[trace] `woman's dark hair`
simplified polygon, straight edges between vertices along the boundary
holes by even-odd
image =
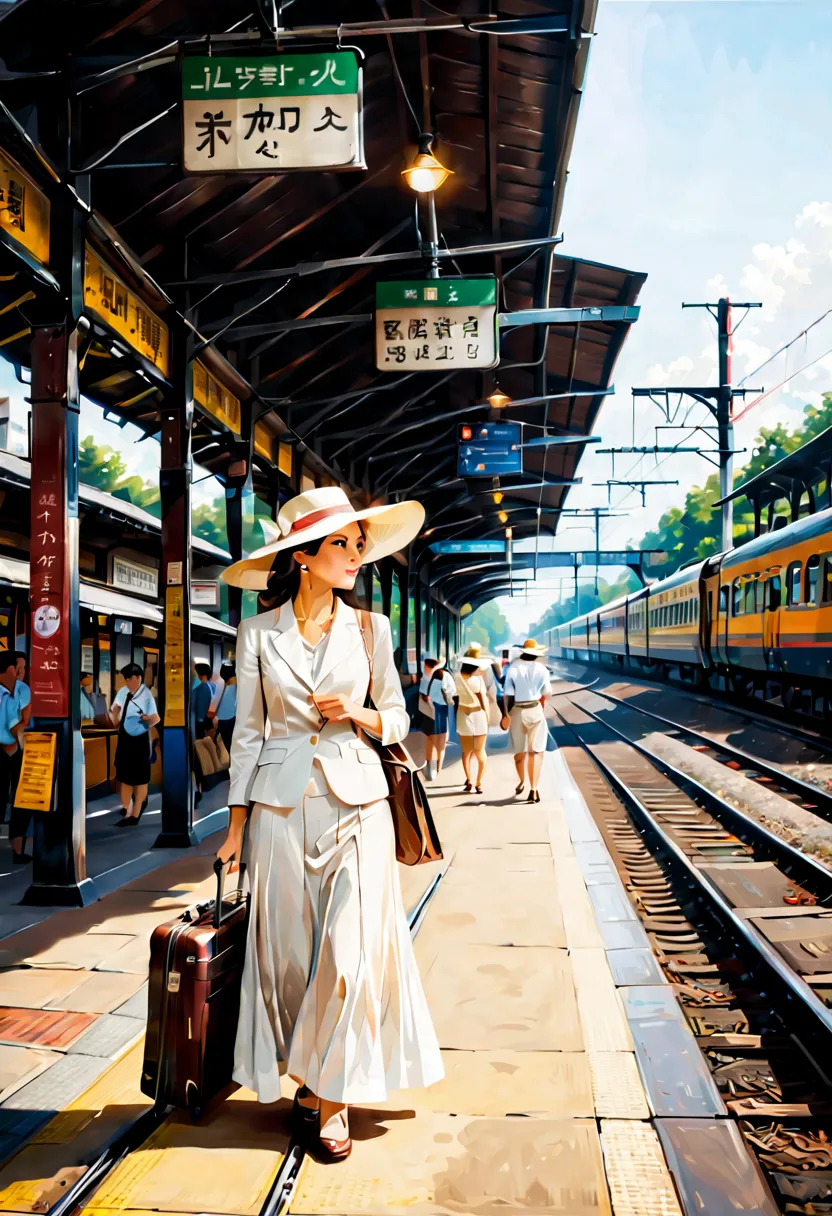
[[[461,673],[469,675],[475,673],[479,669],[477,664],[463,662],[461,666]]]
[[[211,666],[209,664],[202,662],[197,662],[195,665],[195,673],[200,677],[204,676],[206,679],[210,679],[212,672]]]
[[[522,654],[518,657],[527,661],[535,661],[538,656],[533,654]]]
[[[130,663],[123,667],[120,671],[121,676],[125,679],[125,681],[132,677],[138,677],[143,679],[144,675],[143,669],[137,663]]]
[[[234,661],[226,661],[222,663],[220,670],[220,676],[223,681],[227,681],[228,679],[236,676],[236,667]]]
[[[297,596],[300,585],[300,564],[294,560],[294,555],[303,553],[315,557],[326,537],[322,537],[276,553],[269,575],[267,587],[258,597],[258,604],[261,611],[268,611],[279,607]],[[361,607],[353,592],[337,589],[333,593],[354,609]],[[362,536],[365,535],[362,527]]]

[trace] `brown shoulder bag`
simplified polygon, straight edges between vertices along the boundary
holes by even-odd
[[[426,793],[418,774],[417,766],[402,743],[384,745],[365,731],[363,736],[380,756],[387,780],[396,844],[396,859],[407,866],[442,860],[443,854]],[[370,670],[370,681],[365,707],[374,708],[371,696],[373,673],[373,629],[371,613],[357,609],[357,615]]]

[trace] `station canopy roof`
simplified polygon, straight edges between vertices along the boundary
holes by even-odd
[[[440,244],[445,249],[546,238],[557,234],[597,0],[507,0],[503,3],[343,0],[283,0],[281,51],[337,46],[297,27],[341,26],[341,45],[361,48],[363,63],[365,171],[187,175],[180,166],[181,53],[275,53],[271,4],[256,0],[128,0],[70,5],[63,0],[18,0],[0,22],[0,98],[55,165],[63,155],[55,122],[63,88],[73,94],[71,165],[95,212],[198,330],[253,388],[255,414],[272,409],[288,426],[297,451],[313,453],[336,475],[373,497],[418,497],[425,503],[434,538],[501,536],[504,510],[516,540],[554,531],[583,447],[542,445],[525,453],[523,477],[502,478],[503,503],[493,502],[491,479],[462,482],[455,478],[458,424],[490,416],[485,400],[497,384],[492,372],[392,374],[374,371],[372,314],[376,280],[422,276],[413,198],[401,178],[423,128],[435,134],[434,153],[454,173],[436,194]],[[553,395],[552,400],[504,409],[501,416],[561,435],[590,433],[629,325],[586,315],[570,324],[520,326],[503,331],[498,388],[514,400]],[[442,259],[442,274],[497,274],[503,280],[499,311],[634,305],[645,275],[557,253],[552,244]],[[424,33],[361,34],[355,23],[426,21]],[[131,407],[134,419],[152,429],[161,403],[151,393]],[[414,258],[385,265],[364,259],[407,251]],[[355,258],[351,265],[321,269],[310,264]],[[508,24],[481,32],[491,18]]]
[[[798,449],[734,488],[731,494],[720,500],[715,505],[745,497],[760,510],[785,498],[796,504],[800,502],[803,493],[822,482],[829,483],[832,478],[832,428],[828,428],[804,444]]]

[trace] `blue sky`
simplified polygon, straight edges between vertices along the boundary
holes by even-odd
[[[765,308],[749,315],[735,341],[734,378],[740,378],[832,305],[832,161],[827,148],[832,125],[832,5],[826,0],[664,0],[601,0],[571,162],[562,223],[564,253],[647,272],[639,321],[632,329],[615,372],[616,397],[606,400],[596,427],[606,446],[655,443],[653,426],[662,420],[655,406],[639,401],[633,441],[631,385],[712,383],[716,372],[715,328],[704,314],[680,309],[682,301],[713,301],[726,292],[736,300],[761,300]],[[625,516],[606,522],[601,542],[611,548],[637,541],[690,486],[704,481],[712,467],[697,456],[676,456],[656,468],[654,458],[619,457],[614,474],[679,480],[680,486],[649,489],[646,509],[635,492],[613,491],[612,502]],[[804,405],[832,386],[832,354],[755,408],[737,427],[737,446],[750,449],[760,424],[799,421]],[[832,317],[755,379],[767,389],[832,347]],[[588,449],[578,470],[584,484],[570,493],[570,507],[606,504],[608,490],[591,486],[610,477],[610,459]],[[518,632],[539,615],[554,593],[551,580],[547,591],[499,603]],[[569,529],[554,542],[555,549],[591,548],[593,533]]]

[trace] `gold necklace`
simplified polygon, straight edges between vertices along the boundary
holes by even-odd
[[[312,617],[311,623],[316,624],[323,632],[334,618],[337,608],[337,601],[333,595],[333,603],[330,613],[321,621]],[[307,622],[309,619],[306,614],[300,614],[295,606],[295,617],[298,623]]]

